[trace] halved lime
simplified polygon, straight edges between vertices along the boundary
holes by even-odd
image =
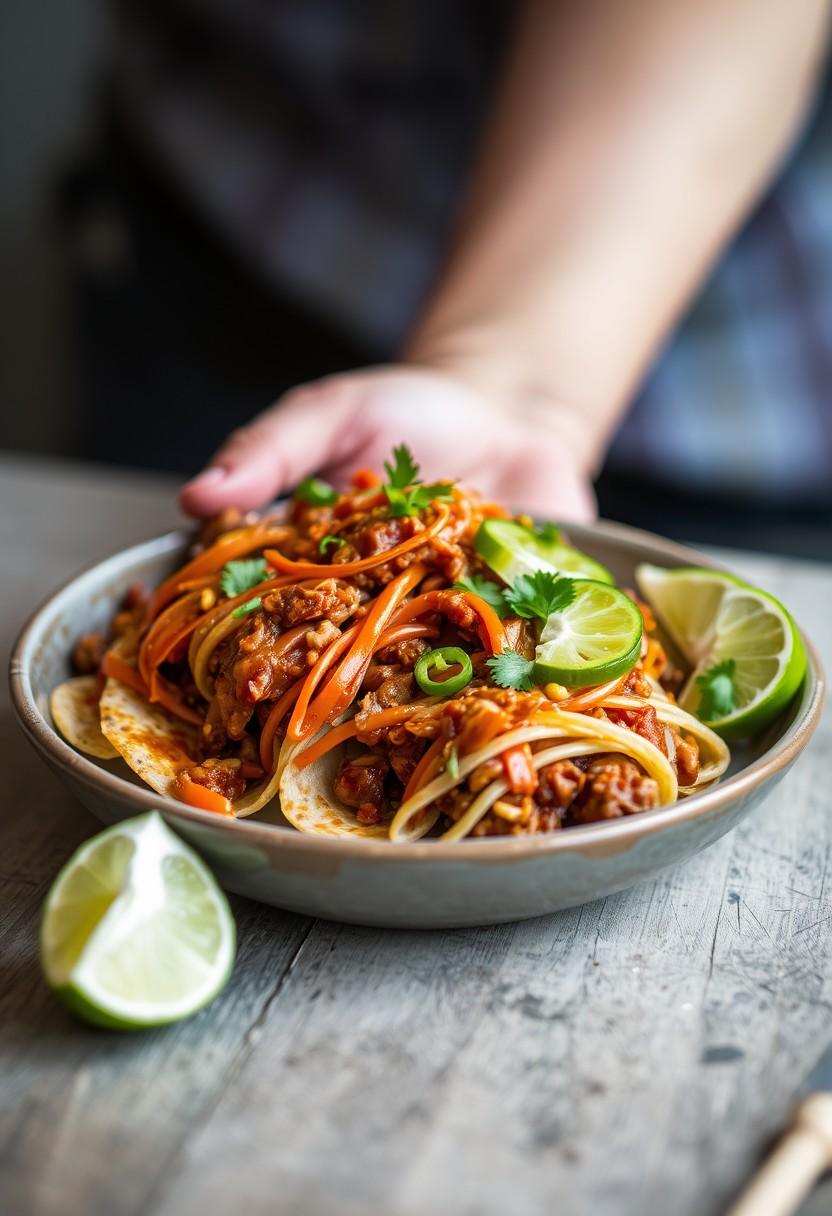
[[[643,565],[636,570],[637,584],[655,611],[657,618],[694,668],[678,699],[681,706],[700,717],[712,728],[729,737],[746,737],[762,729],[788,704],[802,681],[807,665],[805,649],[797,629],[786,609],[771,595],[723,572],[692,568],[669,570]],[[730,697],[734,706],[730,713],[706,717],[700,713],[704,690],[699,680],[721,664],[730,664]]]
[[[170,1023],[197,1012],[222,989],[230,973],[235,956],[236,928],[226,899],[212,874],[196,853],[169,829],[157,812],[116,824],[83,844],[62,868],[50,891],[43,910],[40,939],[41,961],[47,983],[84,1019],[113,1029],[137,1029]]]
[[[637,606],[622,592],[606,583],[590,580],[574,580],[574,599],[566,607],[550,614],[542,631],[536,650],[533,678],[536,684],[555,682],[571,687],[594,685],[616,678],[631,669],[640,657],[643,623],[642,615]]]
[[[550,540],[514,521],[487,518],[480,526],[473,541],[475,549],[489,567],[510,585],[520,575],[542,570],[610,583],[614,580],[609,571],[598,562],[576,549],[561,543],[559,539]]]

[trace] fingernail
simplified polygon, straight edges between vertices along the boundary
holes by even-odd
[[[194,487],[205,488],[217,485],[220,481],[224,480],[227,475],[227,470],[219,466],[212,466],[207,468],[189,482],[187,484],[189,488]]]

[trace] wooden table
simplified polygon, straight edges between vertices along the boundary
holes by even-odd
[[[800,1081],[832,1035],[832,796],[827,765],[831,737],[828,715],[801,762],[752,819],[693,861],[627,893],[538,921],[460,932],[384,932],[320,922],[234,899],[241,943],[233,980],[209,1009],[184,1024],[154,1033],[120,1037],[79,1025],[51,998],[39,975],[36,944],[38,908],[60,864],[98,826],[23,743],[5,698],[0,713],[3,771],[0,1027],[2,1031],[0,1205],[2,1212],[97,1216],[204,1216],[215,1213],[524,1216],[537,1213],[702,1216],[721,1212],[785,1116]],[[0,560],[5,648],[34,604],[78,567],[163,528],[175,519],[172,485],[165,480],[55,463],[0,460]],[[828,657],[832,638],[832,571],[823,566],[732,553],[730,563],[786,600]],[[805,1207],[816,1216],[832,1210],[832,1187],[826,1185]]]

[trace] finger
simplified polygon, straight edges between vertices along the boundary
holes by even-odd
[[[196,516],[212,515],[227,506],[237,506],[244,510],[262,506],[309,474],[331,464],[339,464],[355,457],[366,438],[358,420],[361,392],[359,381],[345,377],[321,381],[291,392],[247,425],[234,432],[202,473],[182,488],[179,498],[183,511]]]

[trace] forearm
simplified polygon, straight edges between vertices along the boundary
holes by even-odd
[[[445,270],[406,351],[408,359],[454,370],[511,407],[531,411],[573,440],[579,457],[590,467],[660,344],[713,261],[774,172],[805,114],[825,40],[828,0],[804,0],[799,13],[779,0],[592,0],[564,4],[533,0],[524,11]]]

